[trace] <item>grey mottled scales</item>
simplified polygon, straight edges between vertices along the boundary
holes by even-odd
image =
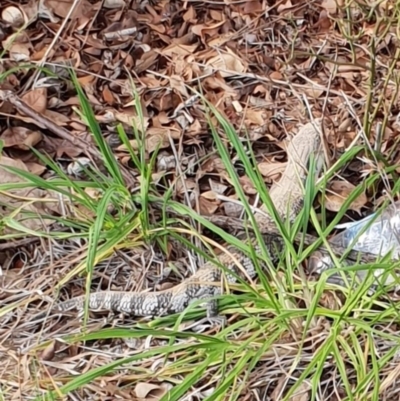
[[[226,273],[215,264],[208,262],[199,268],[195,274],[178,285],[170,289],[154,292],[124,292],[108,291],[89,294],[89,310],[106,310],[142,316],[161,316],[181,312],[193,301],[210,298],[221,293],[223,286],[223,277],[229,282],[236,282],[236,276]],[[274,184],[270,191],[271,198],[279,215],[292,221],[297,215],[303,204],[303,188],[304,180],[308,173],[307,164],[311,155],[320,155],[320,121],[313,124],[310,123],[302,127],[298,133],[288,145],[288,164],[279,182]],[[228,252],[218,257],[220,264],[244,279],[248,277],[253,278],[256,272],[253,262],[250,257],[233,247],[228,247]],[[272,260],[276,260],[284,242],[275,234],[264,234],[264,240]],[[54,306],[56,310],[63,311],[74,309],[82,309],[85,302],[85,296],[80,296]],[[256,213],[255,218],[261,232],[268,233],[268,227],[275,224],[263,206],[261,213]],[[217,314],[215,301],[207,300],[208,317]],[[257,255],[260,251],[255,240],[251,240]],[[239,268],[237,261],[243,267],[244,271]]]
[[[256,268],[251,258],[233,247],[228,247],[226,253],[219,257],[219,262],[235,274],[227,274],[211,262],[206,263],[193,275],[180,284],[168,290],[153,292],[130,292],[108,291],[93,293],[89,295],[89,310],[106,310],[125,313],[137,316],[161,316],[181,312],[193,301],[210,298],[220,294],[223,284],[222,280],[225,276],[228,283],[236,282],[238,276],[246,281],[246,277],[255,278]],[[272,262],[276,261],[283,244],[280,238],[275,235],[266,234],[263,237]],[[83,309],[85,301],[85,296],[80,296],[59,304],[54,308],[62,311],[74,309]],[[215,303],[211,302],[207,306],[207,313],[209,317],[216,316]],[[261,251],[254,239],[253,244],[255,253],[261,256]],[[229,254],[233,254],[237,262],[232,260]]]

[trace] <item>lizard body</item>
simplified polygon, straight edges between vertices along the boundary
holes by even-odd
[[[256,268],[251,258],[234,247],[229,245],[227,252],[219,256],[219,262],[229,271],[226,273],[212,262],[207,262],[193,275],[171,289],[153,292],[104,291],[90,294],[88,304],[89,310],[106,310],[125,313],[137,316],[162,316],[182,312],[192,301],[211,298],[220,294],[224,279],[229,283],[235,283],[238,277],[242,279],[254,278],[256,274]],[[283,246],[283,241],[275,235],[265,234],[263,238],[268,252],[273,262],[277,261],[277,257]],[[65,311],[73,309],[83,310],[86,296],[82,295],[58,304],[54,308],[59,311]],[[207,314],[211,317],[217,315],[216,305],[214,301],[207,301]],[[257,255],[261,256],[261,250],[255,239],[250,244]],[[235,260],[231,259],[233,254]]]
[[[200,267],[196,273],[173,288],[161,291],[149,292],[129,292],[107,291],[89,294],[88,305],[89,310],[106,310],[125,313],[140,316],[156,316],[167,315],[183,311],[191,302],[203,299],[207,302],[207,312],[210,317],[216,315],[216,302],[208,299],[221,294],[222,278],[226,278],[227,282],[235,282],[237,276],[246,279],[246,277],[253,278],[257,272],[251,257],[229,245],[227,253],[223,253],[219,258],[219,263],[234,274],[225,273],[216,263],[208,262]],[[280,181],[271,187],[270,195],[276,209],[281,218],[293,221],[303,205],[303,184],[308,172],[307,165],[311,155],[320,154],[320,134],[321,122],[304,125],[288,145],[288,163]],[[272,261],[276,261],[283,244],[282,239],[275,234],[268,234],[268,230],[271,225],[275,225],[274,221],[268,214],[267,210],[264,205],[260,212],[255,214],[255,219],[260,231],[264,235],[265,244]],[[74,309],[82,310],[84,306],[86,296],[82,295],[60,303],[54,306],[54,310],[63,311]],[[262,251],[253,236],[250,241],[257,255]],[[238,266],[242,266],[243,270]]]

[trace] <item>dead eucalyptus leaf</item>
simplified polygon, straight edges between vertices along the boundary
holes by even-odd
[[[339,211],[346,200],[355,189],[356,187],[352,184],[346,181],[341,181],[337,180],[331,182],[328,187],[326,191],[325,198],[325,206],[328,210],[336,212]],[[350,204],[349,209],[360,213],[361,208],[367,203],[367,198],[364,192]]]
[[[34,146],[41,141],[42,137],[41,132],[32,130],[25,127],[19,126],[21,127],[12,127],[7,129],[0,135],[0,139],[3,140],[4,147],[12,147],[14,146],[22,150],[29,150],[29,148]]]
[[[222,53],[208,60],[207,65],[211,67],[215,70],[219,71],[222,77],[228,77],[243,73],[245,72],[247,67],[244,65],[242,60],[237,56],[233,54],[229,53]]]
[[[29,106],[37,112],[39,113],[43,113],[46,111],[47,105],[47,89],[45,88],[37,88],[28,92],[21,97],[22,100]]]

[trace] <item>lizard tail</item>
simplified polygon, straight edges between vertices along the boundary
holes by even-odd
[[[169,290],[151,293],[147,292],[141,293],[110,291],[91,293],[88,300],[88,310],[103,310],[121,312],[138,316],[148,316],[156,314],[167,314],[171,309],[171,302],[173,298],[173,292]],[[74,309],[83,310],[85,306],[86,295],[84,295],[62,302],[55,307],[59,311],[68,311]],[[165,313],[161,312],[165,309]]]

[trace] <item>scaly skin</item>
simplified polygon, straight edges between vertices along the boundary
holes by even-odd
[[[224,278],[231,283],[236,281],[235,274],[244,279],[255,276],[255,267],[250,257],[233,247],[228,247],[228,252],[219,257],[219,263],[235,275],[227,274],[214,263],[209,262],[200,267],[195,274],[178,285],[168,290],[152,292],[124,292],[108,291],[89,294],[88,310],[105,310],[125,313],[138,316],[160,316],[181,312],[192,302],[203,299],[207,302],[208,317],[215,316],[217,312],[216,303],[208,299],[220,294]],[[317,156],[320,150],[320,122],[313,124],[309,123],[302,128],[289,144],[288,149],[288,163],[280,181],[272,186],[270,193],[271,198],[279,215],[283,218],[288,218],[292,221],[301,209],[303,202],[303,186],[307,173],[307,165],[311,155]],[[275,234],[263,234],[266,246],[272,261],[276,260],[283,245],[282,240]],[[55,306],[56,311],[64,311],[75,309],[81,310],[85,302],[85,296],[80,296],[61,303]],[[257,213],[255,217],[258,227],[262,233],[268,232],[268,227],[274,224],[273,219],[267,214],[265,206],[262,213]],[[254,238],[249,240],[257,255],[261,253]],[[242,266],[243,270],[238,266]]]

